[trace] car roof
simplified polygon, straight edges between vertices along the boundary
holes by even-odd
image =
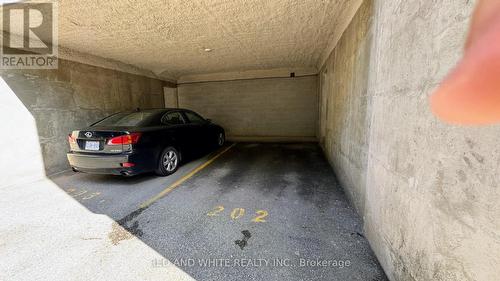
[[[191,110],[179,108],[149,108],[143,109],[139,108],[135,110],[127,110],[114,113],[113,115],[116,114],[132,114],[138,112],[146,112],[154,114],[155,116],[160,115],[162,115],[170,111],[178,110],[187,111],[191,111]]]
[[[119,114],[131,114],[135,113],[146,112],[151,113],[150,117],[147,119],[152,120],[156,120],[154,119],[159,118],[162,116],[166,113],[172,111],[182,111],[193,112],[192,110],[181,108],[149,108],[143,109],[137,108],[139,109],[118,112],[109,116],[105,118],[106,119],[112,116]],[[98,124],[99,123],[104,120],[103,119],[89,126],[90,127],[91,127]]]
[[[173,111],[193,112],[195,112],[191,110],[182,108],[150,108],[142,109],[138,108],[140,109],[135,110],[120,112],[118,113],[122,113],[131,114],[137,112],[147,112],[152,113],[154,117],[152,117],[152,119],[161,117],[163,115],[168,112]]]
[[[136,110],[123,111],[126,113],[141,112],[149,112],[158,113],[171,111],[176,110],[189,111],[193,111],[188,109],[182,108],[149,108],[141,109],[143,108],[139,108]]]

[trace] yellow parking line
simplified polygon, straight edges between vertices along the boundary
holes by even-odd
[[[158,194],[140,205],[140,208],[145,208],[149,206],[159,199],[163,197],[170,192],[187,180],[210,164],[223,154],[236,145],[236,143],[233,143],[233,144],[226,148],[204,163],[200,165],[184,176],[175,182]]]

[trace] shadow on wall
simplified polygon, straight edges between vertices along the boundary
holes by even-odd
[[[0,230],[2,258],[10,262],[0,270],[0,280],[24,280],[28,277],[40,276],[42,269],[51,268],[43,271],[43,280],[74,279],[91,272],[94,280],[105,280],[112,276],[118,279],[133,280],[195,280],[141,241],[133,236],[107,216],[92,213],[73,199],[46,177],[42,154],[39,143],[39,134],[34,118],[1,76],[0,78],[0,103],[1,131],[6,132],[0,140],[2,155],[0,159],[0,167],[2,171],[0,207]],[[130,235],[125,243],[115,244],[114,238]],[[152,267],[153,260],[162,262],[162,267]]]

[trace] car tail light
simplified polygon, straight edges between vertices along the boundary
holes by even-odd
[[[76,144],[76,138],[71,135],[73,134],[69,134],[68,137],[68,142],[71,144]]]
[[[126,145],[135,144],[138,142],[141,135],[141,133],[132,133],[130,134],[124,135],[112,138],[108,140],[107,144],[110,145]]]
[[[133,167],[136,165],[133,163],[127,162],[125,163],[121,163],[121,166],[126,168]]]

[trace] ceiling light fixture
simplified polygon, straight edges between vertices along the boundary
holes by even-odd
[[[210,52],[214,49],[208,48],[204,48],[204,51],[206,52]]]

